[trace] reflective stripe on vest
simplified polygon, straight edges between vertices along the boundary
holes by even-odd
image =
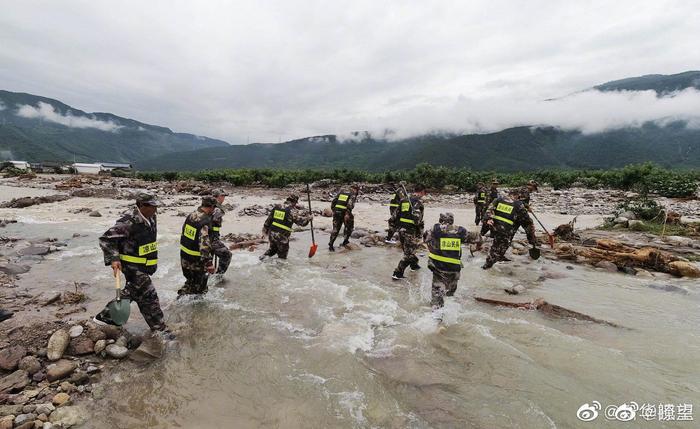
[[[201,256],[201,252],[189,249],[183,245],[180,245],[180,250],[189,255],[194,256]]]
[[[392,207],[399,207],[399,206],[398,202],[392,202],[395,201],[397,198],[397,194],[395,193],[391,195],[389,206]]]
[[[459,259],[451,258],[433,254],[434,253],[429,253],[429,257],[432,259],[442,262],[454,264],[462,266],[461,265],[461,260]]]
[[[119,255],[120,260],[131,263],[144,265],[149,266],[157,265],[158,261],[157,259],[148,259],[144,257],[138,257],[122,254]]]
[[[478,199],[477,202],[480,203],[485,203],[486,201],[486,194],[484,192],[480,192],[478,195]]]
[[[212,227],[212,231],[217,232],[219,232],[221,229],[221,227],[214,227],[216,226]]]
[[[292,231],[292,228],[288,227],[285,225],[273,221],[272,224],[272,225],[280,228],[287,231]]]

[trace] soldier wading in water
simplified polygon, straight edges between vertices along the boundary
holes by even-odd
[[[344,246],[348,244],[354,227],[354,217],[352,211],[354,207],[359,190],[359,185],[353,184],[351,187],[352,193],[342,191],[338,193],[331,203],[331,208],[333,212],[332,229],[329,244],[329,251],[335,251],[334,244],[342,226],[344,226],[344,241],[340,244]]]
[[[202,200],[201,206],[187,217],[182,228],[180,244],[180,251],[182,272],[186,279],[184,286],[178,290],[178,297],[192,294],[199,295],[207,293],[208,275],[214,273],[212,241],[210,236],[212,228],[212,214],[216,205],[216,199],[211,196],[204,196]]]
[[[410,266],[411,270],[415,271],[421,268],[418,263],[418,258],[415,253],[420,245],[421,237],[424,226],[423,220],[424,208],[421,198],[426,194],[425,188],[421,185],[416,185],[414,193],[410,196],[401,200],[399,209],[392,218],[392,222],[399,226],[399,236],[404,256],[399,262],[392,275],[392,279],[397,280],[404,278],[405,269]]]
[[[156,216],[157,208],[161,204],[155,196],[145,193],[140,193],[136,199],[136,206],[129,212],[125,213],[116,221],[115,225],[105,232],[99,239],[99,243],[104,255],[104,263],[111,268],[115,276],[123,273],[127,283],[119,295],[124,299],[130,299],[136,302],[142,315],[152,331],[166,331],[166,327],[158,296],[150,276],[156,272],[158,261],[157,224]],[[99,324],[117,325],[110,317],[110,312],[107,306],[92,320]]]
[[[263,234],[268,236],[270,247],[264,254],[260,256],[260,260],[276,255],[281,259],[286,259],[289,251],[289,240],[292,232],[292,228],[295,223],[300,226],[306,226],[312,218],[313,215],[304,213],[298,209],[296,205],[299,198],[296,194],[291,194],[282,205],[276,204],[263,225]]]

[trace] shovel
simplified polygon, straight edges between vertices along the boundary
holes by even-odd
[[[541,252],[539,248],[534,247],[529,249],[529,256],[534,260],[536,260],[540,258]]]
[[[554,249],[554,237],[547,229],[537,217],[532,210],[529,210],[530,212],[539,224],[544,230],[548,236],[548,241],[552,249]],[[532,258],[535,259],[537,258]]]
[[[313,216],[311,204],[310,193],[310,187],[308,183],[307,184],[307,194],[308,200],[309,212],[312,217],[310,221],[311,234],[312,238],[312,245],[311,245],[309,250],[308,257],[310,258],[314,256],[317,250],[318,246],[315,241],[313,222]]]
[[[108,306],[109,316],[114,323],[120,326],[124,325],[128,321],[130,313],[130,307],[131,301],[127,298],[122,299],[120,295],[121,289],[121,276],[119,270],[115,276],[116,299],[109,303]]]

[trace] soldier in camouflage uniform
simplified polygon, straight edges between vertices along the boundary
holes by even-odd
[[[454,217],[452,213],[441,213],[439,219],[439,223],[435,224],[431,230],[425,232],[424,238],[429,250],[429,257],[428,268],[433,272],[432,287],[432,295],[431,304],[434,311],[444,306],[444,296],[453,296],[457,288],[462,266],[461,259],[461,245],[470,241],[470,236],[466,229],[461,226],[454,226]]]
[[[394,189],[394,193],[392,195],[389,203],[390,217],[388,220],[388,225],[387,236],[385,242],[389,244],[394,244],[393,237],[395,233],[398,229],[398,225],[397,225],[391,220],[395,218],[395,215],[398,210],[400,201],[406,197],[403,190],[402,186],[391,185]]]
[[[267,235],[270,243],[270,247],[260,258],[262,261],[265,257],[277,255],[280,259],[286,259],[289,251],[289,240],[292,230],[293,223],[301,226],[305,226],[311,221],[312,217],[310,213],[300,210],[297,206],[299,197],[294,193],[285,200],[284,204],[276,204],[263,225],[263,234]]]
[[[218,257],[218,266],[215,274],[222,274],[226,272],[231,261],[232,256],[231,252],[221,240],[221,234],[222,220],[225,212],[222,206],[226,196],[229,195],[222,189],[215,189],[212,194],[216,200],[216,205],[212,213],[212,229],[210,235],[212,243],[212,250],[214,255]]]
[[[180,243],[180,251],[182,272],[186,279],[184,286],[178,290],[178,297],[193,294],[205,294],[208,289],[207,285],[208,275],[214,273],[212,241],[210,235],[212,227],[212,214],[216,205],[216,198],[206,195],[202,200],[201,206],[187,217],[183,225]]]
[[[150,277],[157,269],[158,256],[156,211],[160,201],[150,194],[142,193],[136,198],[136,205],[131,212],[124,213],[117,221],[115,225],[105,232],[99,239],[99,243],[104,255],[104,262],[106,266],[110,266],[115,276],[122,272],[126,280],[125,286],[121,293],[121,298],[128,299],[136,302],[142,315],[152,331],[164,331],[166,327],[158,296]],[[106,306],[93,320],[98,323],[116,325],[111,319],[109,311]]]
[[[534,180],[529,180],[525,188],[521,188],[522,201],[529,212],[530,210],[530,197],[531,193],[538,191],[538,183]]]
[[[516,189],[511,191],[509,196],[503,196],[498,198],[492,202],[487,211],[486,223],[491,226],[494,240],[485,263],[481,268],[488,269],[499,261],[507,260],[504,256],[518,228],[522,226],[526,232],[528,241],[534,249],[538,246],[533,223],[522,201],[523,196],[521,190]]]
[[[490,226],[485,222],[483,222],[486,218],[486,212],[491,203],[500,196],[498,189],[499,184],[498,180],[494,178],[491,183],[490,189],[487,193],[482,212],[481,217],[482,224],[481,233],[482,236],[486,235],[490,230]]]
[[[352,212],[359,190],[359,185],[353,184],[351,187],[352,193],[342,191],[338,193],[331,203],[331,208],[333,212],[333,218],[332,222],[333,226],[329,243],[329,251],[335,251],[334,244],[342,226],[344,225],[344,241],[340,244],[343,246],[347,245],[354,227],[354,217]]]
[[[404,255],[398,264],[392,275],[392,279],[397,280],[404,278],[405,268],[410,267],[413,272],[420,269],[416,252],[421,242],[421,238],[424,226],[423,220],[424,210],[424,206],[421,199],[426,193],[425,188],[421,185],[417,185],[413,194],[410,198],[405,198],[401,200],[399,209],[392,220],[395,224],[399,225],[399,235],[400,241]]]
[[[478,182],[476,185],[476,193],[473,199],[473,201],[475,208],[475,225],[479,224],[481,220],[486,207],[487,191],[483,182]]]

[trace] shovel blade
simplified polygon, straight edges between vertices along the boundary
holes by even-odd
[[[529,250],[529,256],[534,260],[536,260],[540,258],[541,253],[540,249],[536,248],[532,248],[530,249]]]
[[[314,256],[317,250],[318,246],[317,244],[312,244],[309,251],[308,257],[310,258]]]
[[[130,306],[131,302],[130,299],[123,298],[120,300],[115,300],[108,304],[108,308],[110,317],[113,322],[120,326],[124,325],[128,321],[130,314]]]

